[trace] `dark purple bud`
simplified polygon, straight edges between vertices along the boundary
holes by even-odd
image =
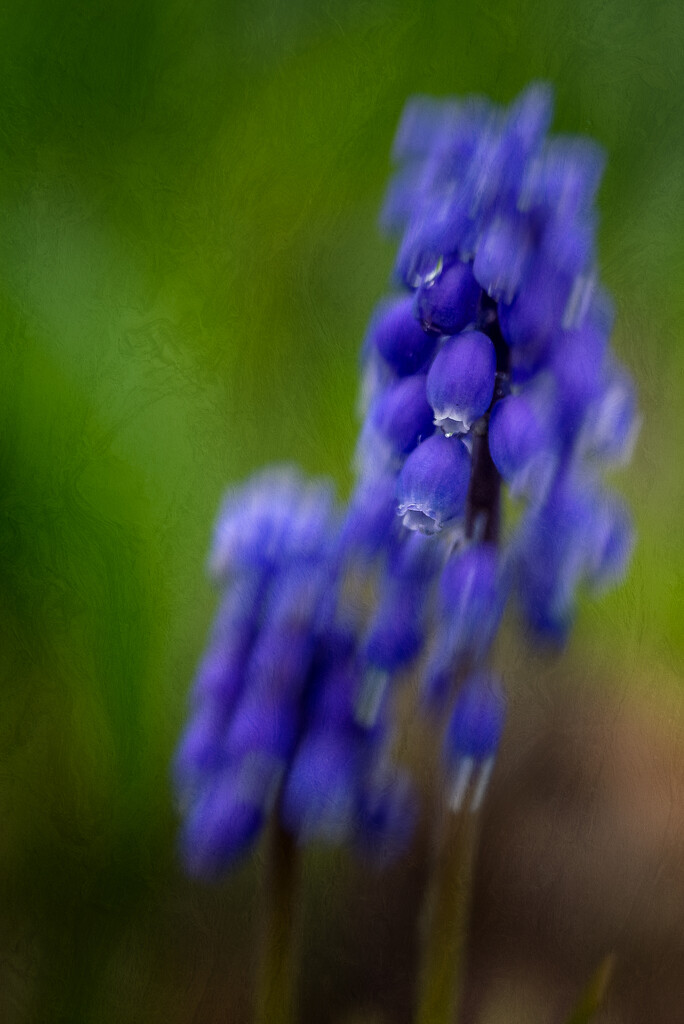
[[[598,496],[586,481],[572,474],[568,470],[554,482],[541,507],[531,509],[522,521],[516,547],[518,593],[526,620],[533,632],[557,645],[564,643],[575,613],[577,588],[586,579],[595,558],[597,528],[602,533],[598,517]]]
[[[282,820],[288,829],[304,842],[316,838],[331,842],[342,842],[348,837],[353,826],[360,772],[362,765],[358,740],[355,734],[329,730],[310,732],[299,746],[285,781],[281,807]]]
[[[494,299],[510,303],[513,299],[520,286],[532,253],[532,237],[528,224],[519,216],[497,213],[485,227],[479,240],[473,266],[473,274],[479,285]]]
[[[400,543],[388,551],[387,575],[398,585],[408,585],[424,589],[429,586],[442,563],[444,555],[443,550],[432,538],[421,533],[402,530],[400,536]]]
[[[366,660],[372,665],[391,674],[409,664],[419,652],[424,640],[425,598],[421,588],[414,589],[402,583],[391,582],[386,584],[379,605],[373,618],[365,649]]]
[[[496,355],[493,343],[488,336],[478,331],[469,331],[446,341],[435,357],[427,378],[427,398],[434,411],[435,423],[447,434],[468,432],[474,421],[478,419],[488,410],[493,397],[496,369]]]
[[[209,699],[229,711],[233,708],[243,688],[248,651],[241,657],[236,657],[230,652],[215,646],[208,649],[200,662],[192,692],[193,706],[199,706]]]
[[[265,699],[270,695],[273,699],[292,701],[298,699],[305,685],[314,650],[313,623],[308,623],[296,628],[291,626],[264,628],[257,639],[250,659],[246,676],[245,690],[256,699]]]
[[[603,150],[594,142],[586,138],[566,138],[560,137],[548,142],[539,157],[528,164],[519,205],[521,210],[541,211],[563,219],[570,218],[589,208],[594,198],[603,173],[605,158]]]
[[[426,377],[422,375],[415,375],[403,379],[392,385],[377,399],[370,411],[369,418],[375,432],[396,454],[407,454],[414,449],[420,440],[431,435],[434,431],[432,410],[426,396]]]
[[[215,878],[232,866],[251,849],[263,825],[265,816],[263,808],[242,796],[233,773],[228,771],[210,785],[191,808],[183,825],[180,838],[181,855],[188,873],[196,877]]]
[[[327,728],[343,729],[353,726],[356,720],[355,708],[359,689],[359,673],[353,663],[341,663],[328,666],[311,680],[307,695],[307,714],[308,728],[318,729]]]
[[[572,277],[558,272],[551,266],[538,261],[530,268],[514,301],[509,305],[499,303],[499,322],[504,339],[513,349],[521,347],[540,358],[544,357],[555,335],[564,328],[564,312],[570,298],[573,284]]]
[[[260,574],[247,573],[234,580],[224,593],[212,629],[210,643],[197,671],[192,693],[192,701],[196,705],[208,697],[220,702],[226,713],[232,707],[241,689],[247,660],[259,624],[265,586],[265,582]]]
[[[460,207],[452,213],[451,204],[431,199],[426,205],[433,207],[425,218],[413,218],[405,232],[399,249],[396,261],[394,275],[397,282],[411,289],[415,289],[435,279],[443,270],[445,249],[453,243],[459,229],[456,217],[460,215]]]
[[[439,590],[439,619],[435,643],[426,675],[423,697],[428,708],[441,711],[465,657],[481,659],[489,648],[499,626],[508,590],[508,582],[500,571],[496,548],[490,544],[476,544],[454,555],[447,563],[441,575]]]
[[[585,216],[582,220],[572,219],[555,219],[546,225],[541,242],[541,256],[559,272],[566,275],[572,280],[592,266],[595,256],[595,242],[596,224],[592,218]]]
[[[388,364],[400,376],[406,376],[417,372],[432,355],[436,342],[434,336],[425,331],[414,315],[413,295],[398,297],[381,304],[373,318],[368,332],[372,343]]]
[[[445,267],[433,280],[420,286],[415,297],[415,314],[427,330],[448,334],[455,334],[474,321],[481,289],[474,277],[472,265],[458,260]]]
[[[471,546],[451,557],[442,571],[439,588],[441,614],[455,634],[460,634],[464,648],[478,650],[478,634],[484,625],[487,617],[497,611],[499,590],[498,586],[499,572],[497,550],[493,544],[484,543]]]
[[[224,746],[225,753],[230,762],[238,765],[251,754],[261,755],[269,762],[271,777],[277,772],[290,756],[295,745],[300,724],[298,710],[294,704],[267,694],[246,692],[230,724]]]
[[[557,462],[559,445],[553,429],[553,393],[542,395],[538,389],[536,394],[522,393],[505,397],[494,406],[489,423],[489,447],[492,460],[503,479],[510,484],[512,493],[540,492],[554,471]]]
[[[397,483],[398,514],[402,517],[405,526],[427,533],[437,532],[463,514],[469,485],[471,464],[469,451],[461,440],[440,435],[435,435],[424,442],[409,455],[402,469]]]
[[[204,777],[211,776],[225,764],[224,741],[229,720],[220,701],[206,699],[194,713],[186,727],[174,757],[172,771],[175,783],[180,792],[194,790]]]
[[[549,354],[548,367],[553,376],[556,388],[555,403],[560,423],[565,434],[573,436],[585,420],[588,406],[599,398],[605,377],[605,364],[613,318],[612,309],[606,296],[598,292],[582,324],[574,329],[563,331],[556,339]]]
[[[506,701],[504,691],[497,677],[485,672],[479,672],[468,679],[459,691],[450,719],[445,742],[445,754],[450,763],[467,757],[480,762],[494,757],[498,748],[505,722],[506,712]]]
[[[272,581],[265,605],[262,627],[257,645],[257,650],[264,644],[269,644],[269,635],[273,633],[273,643],[276,647],[289,642],[297,643],[296,638],[286,635],[279,639],[279,635],[296,633],[302,635],[304,646],[309,641],[321,597],[329,582],[329,569],[328,558],[310,559],[301,557],[280,570]]]
[[[379,476],[371,475],[362,477],[355,488],[342,529],[340,544],[340,550],[353,555],[357,553],[369,559],[374,557],[384,550],[389,538],[396,530],[396,476],[387,474]]]

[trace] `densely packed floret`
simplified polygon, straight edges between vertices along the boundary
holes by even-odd
[[[410,668],[420,666],[423,708],[445,721],[444,758],[453,807],[479,806],[503,727],[504,690],[485,662],[510,597],[533,637],[562,643],[572,622],[579,587],[604,587],[623,574],[632,547],[630,521],[622,502],[602,484],[603,469],[628,459],[638,425],[632,381],[609,349],[614,313],[597,275],[595,197],[604,164],[601,152],[586,139],[548,137],[552,100],[548,88],[534,84],[504,111],[479,98],[461,102],[415,99],[405,110],[395,144],[397,170],[384,205],[383,224],[400,239],[394,277],[400,291],[379,303],[362,346],[361,428],[355,456],[356,484],[343,515],[325,485],[305,483],[294,471],[267,472],[229,495],[219,518],[209,566],[225,594],[193,692],[192,716],[175,761],[178,788],[187,806],[183,840],[187,863],[197,871],[218,871],[251,845],[271,807],[294,835],[357,839],[386,850],[409,833],[411,798],[391,765],[393,684]],[[514,526],[502,521],[502,511],[515,504]]]

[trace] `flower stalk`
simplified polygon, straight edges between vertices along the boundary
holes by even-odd
[[[444,800],[435,837],[430,889],[425,908],[423,943],[423,960],[415,1024],[453,1024],[462,993],[473,868],[476,852],[479,815],[464,807],[455,813]]]
[[[255,1016],[255,1024],[293,1024],[295,1019],[298,949],[298,910],[299,854],[296,841],[282,825],[275,813],[268,833],[265,869],[263,924]]]

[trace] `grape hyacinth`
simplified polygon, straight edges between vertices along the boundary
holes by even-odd
[[[293,839],[346,842],[385,857],[406,847],[416,815],[414,790],[394,762],[395,693],[409,673],[420,680],[419,708],[440,735],[441,791],[454,816],[474,816],[482,802],[504,727],[505,697],[501,678],[488,661],[505,609],[512,603],[533,642],[561,645],[569,635],[581,588],[600,590],[620,579],[631,557],[632,533],[627,508],[603,483],[603,471],[629,459],[639,425],[632,380],[609,348],[614,313],[597,269],[595,198],[603,167],[602,151],[587,139],[548,136],[553,104],[548,87],[534,83],[505,110],[477,97],[460,101],[412,100],[401,119],[393,154],[398,165],[383,206],[382,225],[398,239],[393,294],[379,302],[362,346],[359,409],[363,420],[354,456],[355,482],[346,509],[338,509],[329,484],[307,482],[292,468],[265,471],[227,495],[218,520],[208,566],[223,595],[192,693],[190,719],[174,761],[175,784],[185,813],[180,847],[191,873],[217,875],[253,847],[269,815]],[[451,1021],[455,996],[452,979],[427,964],[417,1021]],[[437,916],[426,952],[459,945],[448,916],[458,888],[446,867],[434,880],[447,902]],[[506,493],[518,508],[511,524],[505,520]]]

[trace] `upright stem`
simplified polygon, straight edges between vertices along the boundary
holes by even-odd
[[[483,418],[474,430],[472,456],[473,466],[467,500],[465,525],[467,538],[497,543],[499,536],[500,506],[500,476],[492,460],[488,443],[488,422]]]
[[[462,980],[464,975],[465,941],[470,905],[471,882],[476,845],[478,815],[465,810],[455,813],[446,807],[436,837],[430,889],[425,909],[423,944],[423,962],[416,1024],[452,1024],[461,998]]]
[[[276,809],[271,823],[265,867],[266,877],[264,888],[264,927],[262,939],[260,971],[255,1018],[255,1024],[294,1024],[294,1014],[297,922],[298,852],[296,842],[280,823]]]

